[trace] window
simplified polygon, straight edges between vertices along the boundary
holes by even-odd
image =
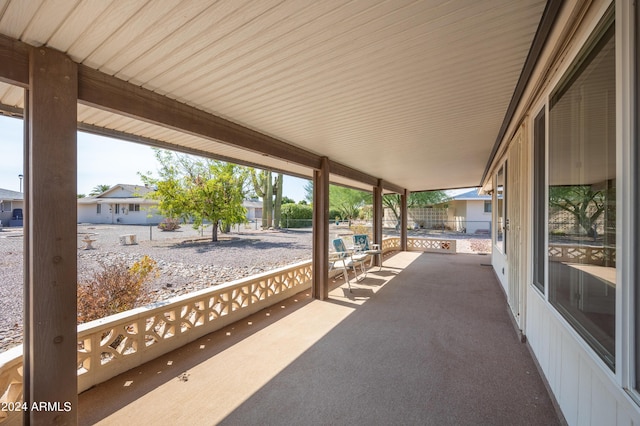
[[[546,148],[545,146],[546,122],[545,112],[544,107],[535,119],[533,128],[534,132],[533,140],[534,158],[533,173],[534,175],[533,202],[533,283],[543,294],[545,291],[545,263],[546,259],[545,228],[546,219],[545,214],[546,207],[545,198],[545,184],[546,180],[545,171],[546,158],[545,160]]]
[[[101,204],[97,204],[96,207],[96,214],[101,214]]]
[[[491,201],[486,200],[485,202],[484,200],[484,213],[491,213],[492,211],[492,205]]]
[[[496,234],[495,238],[496,242],[495,244],[498,250],[503,253],[506,254],[506,208],[505,192],[506,182],[506,172],[507,164],[505,163],[498,171],[496,179],[496,189],[497,187],[496,196]]]
[[[120,204],[115,204],[114,209],[115,214],[120,214]]]
[[[5,211],[12,211],[12,202],[10,201],[2,201],[4,202],[0,203],[0,211],[4,212]]]
[[[589,42],[550,100],[549,119],[549,166],[547,207],[548,211],[548,267],[549,301],[611,368],[615,368],[615,303],[618,281],[616,275],[616,141],[615,58],[614,27],[610,18],[608,23],[602,30],[596,31],[595,42]]]
[[[132,212],[139,212],[140,210],[140,204],[129,204],[129,211]]]

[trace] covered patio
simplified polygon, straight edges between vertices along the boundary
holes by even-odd
[[[551,424],[558,420],[530,356],[510,323],[506,304],[487,258],[407,254],[407,200],[412,192],[481,185],[492,172],[501,141],[513,135],[530,79],[558,20],[579,15],[574,3],[551,0],[470,2],[408,1],[206,1],[52,2],[0,0],[0,112],[25,119],[25,239],[25,339],[21,396],[25,402],[70,402],[70,412],[31,411],[24,418],[25,424],[125,423],[134,420],[157,423],[369,423],[532,423]],[[81,394],[78,401],[79,338],[76,320],[77,258],[76,231],[77,130],[303,177],[313,181],[313,257],[306,278],[311,288],[294,303],[272,305],[269,318],[239,324],[200,339]],[[380,273],[372,272],[350,299],[342,288],[329,290],[329,183],[365,190],[373,193],[373,243],[382,244],[383,194],[399,194],[402,219],[397,254]]]
[[[527,347],[522,345],[509,316],[504,295],[485,256],[401,252],[386,259],[382,271],[373,270],[349,293],[341,277],[324,302],[312,299],[309,291],[302,292],[282,302],[92,388],[79,396],[79,424],[291,424],[531,424],[550,425],[561,423]]]

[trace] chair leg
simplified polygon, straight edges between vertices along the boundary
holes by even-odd
[[[361,281],[365,279],[366,277],[367,271],[364,260],[363,259],[360,263],[362,274],[360,278],[357,277],[357,269],[355,265],[354,266],[354,274],[356,275],[356,279],[357,281]]]
[[[345,280],[348,285],[349,290],[350,294],[352,291],[348,274],[348,270],[346,266],[343,269],[344,272],[343,272]]]

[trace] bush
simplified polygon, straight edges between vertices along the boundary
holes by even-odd
[[[159,225],[158,223],[158,228],[162,230],[163,231],[174,231],[181,228],[180,227],[179,220],[177,219],[169,218],[165,218]]]
[[[355,234],[353,235],[361,234],[365,234],[371,236],[372,234],[372,228],[368,226],[364,225],[351,225],[350,230]]]
[[[88,282],[82,283],[78,286],[77,295],[78,323],[83,323],[142,306],[150,302],[150,293],[146,284],[153,278],[157,277],[157,263],[146,255],[129,267],[122,262],[111,265],[101,264],[101,270],[94,273]]]
[[[289,228],[300,228],[312,226],[313,209],[310,205],[292,204],[283,204],[281,212],[281,224]]]
[[[342,215],[339,211],[334,209],[330,209],[329,214],[329,218],[335,220],[337,219],[342,221],[343,220]]]

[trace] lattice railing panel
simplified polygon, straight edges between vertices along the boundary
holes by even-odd
[[[129,311],[78,326],[77,370],[79,381],[79,392],[183,345],[201,336],[219,329],[230,323],[241,319],[310,287],[312,280],[312,267],[311,260],[182,296],[163,302]],[[22,347],[17,347],[0,355],[0,402],[17,402],[22,400]],[[4,418],[0,411],[0,422]]]
[[[433,252],[456,253],[456,240],[452,239],[424,238],[408,238],[407,245],[408,250],[413,251]]]
[[[384,239],[383,239],[381,247],[384,254],[390,251],[399,251],[400,249],[400,238],[398,237],[392,237]]]
[[[616,259],[616,251],[614,248],[598,246],[574,245],[549,245],[548,250],[549,261],[556,262],[578,263],[598,265],[615,265]]]
[[[21,347],[17,347],[0,354],[0,403],[2,406],[11,407],[11,404],[22,402],[23,377],[22,354]],[[12,421],[17,421],[16,417],[22,413],[14,410],[8,411],[0,410],[0,423],[12,418]]]

